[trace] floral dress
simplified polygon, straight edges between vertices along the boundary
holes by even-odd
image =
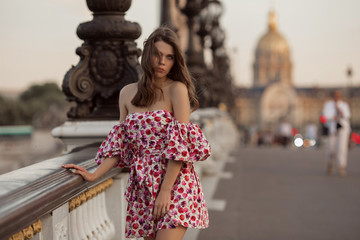
[[[130,238],[143,237],[155,237],[157,231],[161,229],[171,229],[180,226],[195,228],[206,228],[209,224],[208,213],[198,176],[194,170],[193,163],[197,161],[202,161],[209,157],[211,149],[207,140],[199,127],[195,124],[178,122],[174,117],[173,113],[163,110],[128,114],[125,121],[113,127],[109,134],[100,147],[95,160],[99,165],[106,157],[121,156],[120,160],[116,163],[115,167],[129,167],[130,175],[125,194],[128,204],[126,222],[126,237]],[[184,162],[172,189],[170,209],[166,215],[157,221],[154,219],[153,212],[154,204],[166,171],[168,159]]]

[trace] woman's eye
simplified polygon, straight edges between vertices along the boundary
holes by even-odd
[[[169,60],[173,60],[174,58],[175,57],[171,55],[167,57]]]

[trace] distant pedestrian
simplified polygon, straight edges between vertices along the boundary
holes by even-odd
[[[351,117],[349,106],[347,103],[341,100],[341,93],[338,89],[332,92],[332,99],[328,101],[324,104],[323,113],[326,120],[325,125],[328,129],[327,149],[326,151],[328,159],[327,174],[334,174],[334,169],[335,159],[339,169],[339,174],[344,177],[346,176],[347,159],[348,147],[348,143],[351,129],[350,126],[350,115]]]
[[[279,127],[278,131],[280,139],[280,142],[283,147],[289,146],[288,145],[291,139],[292,134],[291,133],[292,128],[291,124],[284,119],[280,124]]]
[[[316,125],[314,123],[310,123],[306,125],[306,138],[312,140],[317,140],[317,134],[318,130]]]

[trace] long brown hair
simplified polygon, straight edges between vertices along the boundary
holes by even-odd
[[[151,105],[155,100],[156,94],[160,89],[155,85],[154,80],[155,73],[151,62],[151,58],[154,53],[158,53],[154,44],[159,41],[162,41],[172,46],[174,53],[174,64],[167,76],[172,80],[184,83],[187,87],[190,102],[194,111],[198,108],[199,104],[195,94],[195,87],[191,76],[186,65],[184,56],[179,45],[179,40],[175,32],[167,27],[160,27],[153,32],[145,41],[141,61],[141,66],[144,73],[138,83],[138,90],[131,102],[134,105],[138,107],[145,107]]]

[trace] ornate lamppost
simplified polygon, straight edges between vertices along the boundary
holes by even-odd
[[[187,0],[183,6],[180,6],[179,1],[180,0],[176,0],[176,5],[180,10],[187,18],[188,34],[188,44],[186,52],[187,62],[190,71],[196,80],[196,90],[198,98],[200,103],[200,107],[207,107],[209,100],[211,94],[209,90],[209,83],[205,77],[207,70],[204,61],[202,48],[201,44],[196,37],[195,32],[196,27],[198,27],[198,23],[199,13],[208,5],[208,0]]]
[[[352,94],[353,82],[352,84],[352,79],[353,71],[351,66],[350,66],[346,69],[346,73],[348,80],[347,88],[348,90],[347,97],[349,97],[349,101],[352,95],[351,92]]]
[[[170,28],[174,31],[177,32],[177,30],[175,26],[173,24],[171,10],[171,0],[161,0],[161,10],[160,25],[164,25]]]
[[[212,17],[212,29],[210,34],[211,40],[211,47],[213,54],[213,70],[215,81],[212,85],[214,90],[212,90],[218,94],[213,95],[216,96],[213,100],[213,104],[219,105],[218,104],[222,103],[230,107],[234,106],[234,100],[232,84],[232,78],[230,70],[230,60],[227,54],[224,46],[225,38],[225,31],[221,28],[219,20],[223,12],[223,7],[220,1],[216,0],[210,0],[208,7],[209,11]]]
[[[209,37],[212,27],[212,23],[213,19],[212,18],[212,14],[209,10],[209,7],[204,7],[201,11],[199,15],[199,25],[198,29],[196,33],[200,38],[201,50],[201,54],[202,60],[201,58],[201,63],[205,65],[205,55],[204,57],[205,52],[204,50],[208,47],[211,39]]]
[[[219,20],[223,12],[223,7],[220,1],[216,0],[209,0],[206,8],[201,11],[199,21],[199,29],[197,33],[201,39],[202,48],[206,49],[205,42],[211,43],[212,57],[212,68],[208,70],[206,78],[208,83],[210,94],[210,98],[208,99],[207,105],[211,107],[217,107],[221,102],[229,106],[233,106],[232,79],[229,66],[230,66],[230,61],[226,53],[224,46],[225,34],[219,23]]]
[[[187,18],[188,32],[188,47],[186,52],[187,62],[189,69],[197,81],[196,82],[197,93],[200,104],[200,107],[217,107],[221,102],[231,106],[233,97],[231,86],[232,80],[229,67],[230,62],[223,45],[224,45],[225,35],[219,23],[219,19],[222,14],[223,10],[222,4],[217,0],[187,0],[181,7],[178,0],[176,0],[176,5]],[[211,42],[212,58],[213,63],[212,69],[208,69],[205,63],[204,56],[204,49],[206,49],[207,42]]]
[[[186,53],[187,59],[187,63],[189,67],[197,66],[202,65],[201,58],[202,60],[201,52],[197,51],[195,48],[195,28],[197,23],[197,19],[201,10],[205,8],[208,4],[208,0],[187,0],[185,6],[181,8],[179,4],[179,0],[176,0],[176,4],[177,6],[183,14],[187,17],[188,21],[187,20],[188,28],[188,47]]]
[[[122,87],[130,83],[138,81],[141,73],[141,69],[138,60],[140,55],[140,51],[136,46],[135,40],[141,35],[141,29],[139,24],[127,21],[124,19],[125,12],[131,7],[131,0],[87,0],[87,5],[90,10],[95,13],[92,21],[82,23],[77,27],[77,36],[84,41],[81,47],[77,48],[76,52],[80,57],[79,63],[71,68],[66,74],[64,78],[62,87],[68,101],[77,103],[72,109],[67,113],[70,119],[119,119],[118,102],[118,95]]]
[[[224,43],[225,38],[225,34],[221,27],[220,28],[219,20],[223,12],[223,7],[221,3],[217,0],[211,0],[209,3],[208,7],[208,11],[210,16],[211,26],[210,37],[211,35],[212,44],[211,49],[212,49],[214,53],[217,49],[222,47]]]
[[[87,0],[87,5],[90,10],[94,12],[92,21],[81,23],[77,29],[77,34],[80,39],[85,40],[83,44],[77,48],[76,52],[80,57],[79,63],[71,68],[66,74],[63,81],[62,87],[68,101],[75,103],[68,113],[69,120],[52,130],[52,135],[62,140],[65,144],[68,151],[80,146],[101,142],[114,124],[118,123],[119,119],[119,114],[118,99],[120,90],[126,85],[139,80],[141,73],[141,68],[138,61],[141,51],[138,49],[134,40],[140,36],[141,30],[139,24],[127,21],[124,19],[125,12],[131,7],[131,0]]]

